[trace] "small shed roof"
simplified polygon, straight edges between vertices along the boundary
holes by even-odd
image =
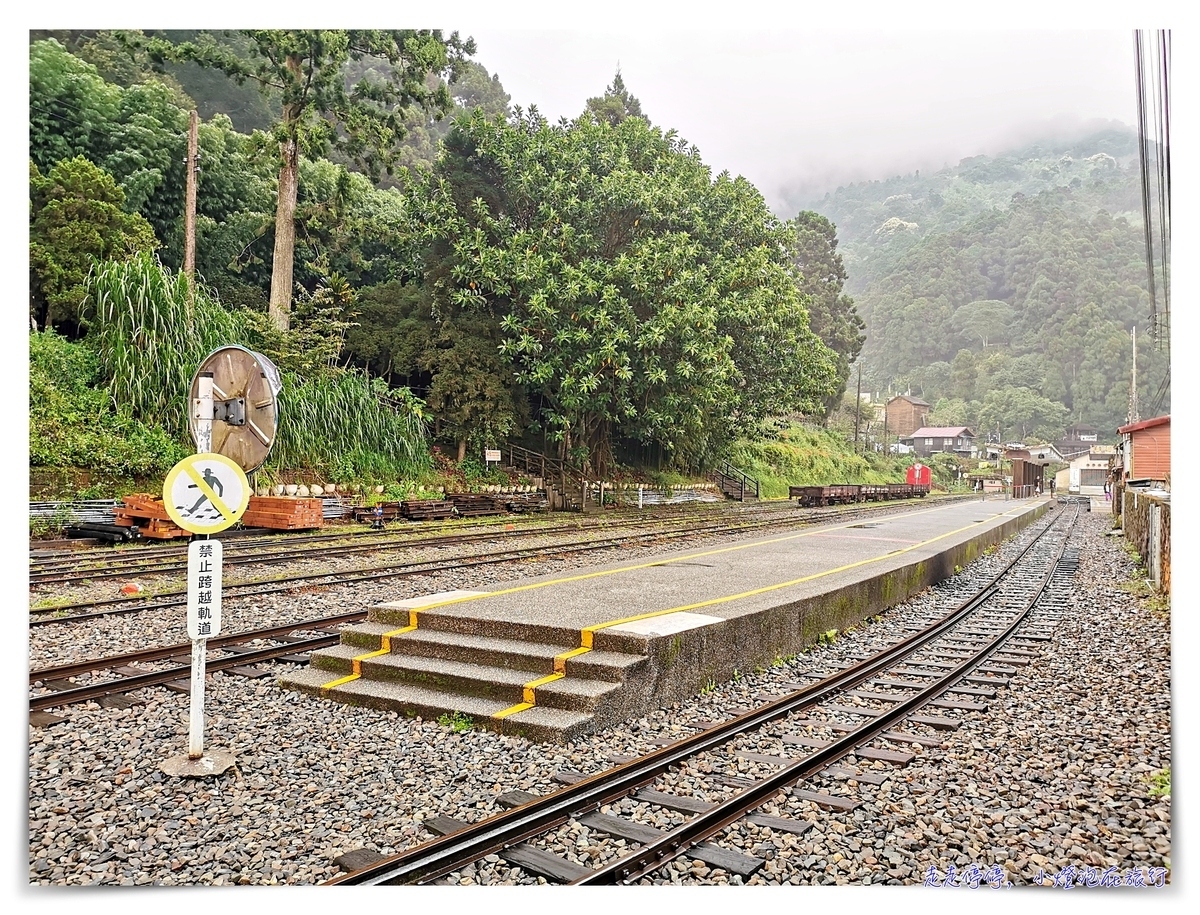
[[[1126,434],[1161,425],[1170,423],[1170,415],[1166,415],[1126,425],[1118,428],[1118,433],[1122,434]]]

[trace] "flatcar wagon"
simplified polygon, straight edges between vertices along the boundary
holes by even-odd
[[[798,498],[800,505],[804,507],[854,503],[860,501],[862,497],[861,491],[862,487],[857,484],[832,484],[834,485],[789,487],[789,498]]]
[[[800,507],[810,507],[901,499],[922,498],[929,494],[931,487],[929,483],[892,483],[888,484],[838,484],[807,486],[789,486],[789,498],[796,498]]]

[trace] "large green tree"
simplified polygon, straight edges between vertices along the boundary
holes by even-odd
[[[838,404],[846,388],[851,364],[857,357],[865,339],[863,322],[857,312],[853,299],[843,292],[847,274],[837,247],[836,227],[826,218],[812,211],[803,211],[789,224],[794,236],[794,261],[800,273],[799,288],[806,297],[811,330],[836,354],[838,387],[824,402],[827,413]]]
[[[503,351],[520,381],[540,403],[540,418],[565,454],[581,457],[601,471],[611,463],[614,437],[663,445],[679,463],[696,465],[734,435],[771,412],[816,409],[835,384],[832,353],[809,330],[807,316],[788,256],[789,236],[750,183],[723,174],[714,179],[694,148],[634,117],[613,124],[588,118],[553,126],[532,112],[511,123],[474,116],[449,135],[446,158],[427,188],[412,194],[414,224],[440,253],[444,272],[433,281],[434,305],[500,319]]]
[[[175,45],[163,39],[142,39],[141,43],[158,59],[193,62],[222,71],[240,84],[249,81],[281,99],[282,111],[273,132],[278,143],[279,170],[269,312],[277,327],[287,329],[292,296],[296,206],[301,154],[319,158],[335,148],[375,178],[395,162],[405,133],[404,118],[410,105],[445,113],[453,102],[443,81],[430,86],[429,74],[452,74],[474,50],[474,42],[433,30],[243,30],[247,45],[242,54],[204,32],[194,40]],[[374,58],[381,62],[348,90],[345,71],[348,62]]]
[[[112,176],[80,155],[55,164],[44,177],[34,163],[30,161],[30,307],[32,323],[48,327],[61,324],[78,325],[81,305],[87,293],[86,282],[93,265],[106,260],[121,260],[141,252],[152,251],[158,244],[151,226],[143,217],[124,211],[125,195]]]

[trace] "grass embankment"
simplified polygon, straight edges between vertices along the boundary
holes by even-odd
[[[786,498],[790,485],[817,485],[841,483],[873,483],[903,482],[906,468],[913,462],[910,456],[859,455],[840,432],[806,428],[794,423],[785,429],[756,440],[741,439],[734,443],[729,454],[731,463],[759,481],[761,498]]]

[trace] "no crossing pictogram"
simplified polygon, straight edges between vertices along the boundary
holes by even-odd
[[[164,486],[164,506],[172,519],[179,527],[192,533],[211,534],[222,531],[233,525],[245,511],[250,497],[250,487],[244,471],[228,457],[213,453],[204,453],[187,457],[174,466],[168,474]]]

